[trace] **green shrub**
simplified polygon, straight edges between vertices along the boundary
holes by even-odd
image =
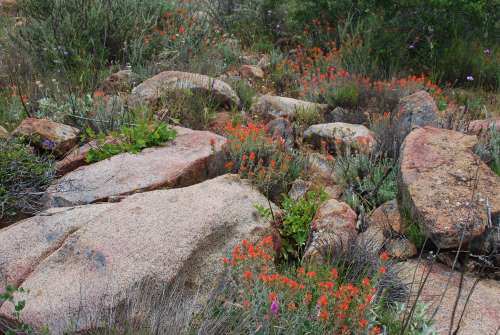
[[[255,96],[257,95],[257,91],[250,85],[245,81],[243,80],[239,80],[234,83],[230,83],[231,85],[235,90],[237,94],[240,98],[242,107],[244,111],[250,111],[250,109],[254,101]]]
[[[33,214],[41,208],[40,198],[42,193],[49,185],[53,179],[55,174],[53,160],[49,157],[44,157],[35,155],[30,147],[15,140],[6,141],[0,139],[0,221],[8,220],[18,215],[29,214]]]
[[[175,139],[176,135],[176,131],[163,123],[148,123],[144,121],[132,126],[124,126],[117,132],[113,132],[108,135],[114,139],[112,142],[106,141],[106,134],[101,133],[97,136],[89,127],[87,130],[87,134],[90,139],[97,139],[98,143],[97,147],[92,149],[87,153],[86,162],[91,163],[100,161],[121,153],[128,152],[135,154],[146,148],[159,145]]]
[[[128,62],[135,64],[140,64],[149,58],[156,52],[151,45],[144,42],[146,38],[157,24],[163,13],[171,7],[167,2],[156,0],[141,1],[137,0],[57,0],[53,1],[35,0],[23,0],[18,2],[19,13],[27,22],[19,26],[12,36],[15,43],[29,56],[39,72],[43,74],[58,72],[65,78],[84,87],[94,88],[100,78],[105,67],[112,63],[124,64]]]
[[[392,159],[371,157],[363,154],[356,154],[338,157],[335,162],[335,180],[344,190],[343,199],[354,209],[366,212],[375,208],[388,201],[395,199],[397,194],[397,182],[396,184],[397,168],[396,164]]]
[[[317,210],[323,201],[325,201],[327,196],[324,192],[311,192],[307,193],[304,197],[296,201],[285,195],[282,205],[282,215],[280,218],[280,222],[277,226],[281,239],[281,255],[285,260],[292,259],[301,259],[311,230],[311,223],[315,215]],[[266,208],[258,207],[259,213],[271,222],[272,219],[271,213]]]
[[[215,117],[218,104],[215,98],[209,94],[204,94],[187,89],[185,90],[178,90],[167,92],[162,96],[160,104],[161,109],[159,118],[167,121],[177,123],[189,128],[201,130],[206,129]]]
[[[321,112],[316,108],[298,108],[293,118],[294,124],[295,125],[302,129],[306,129],[312,125],[319,124],[324,122],[324,118]]]

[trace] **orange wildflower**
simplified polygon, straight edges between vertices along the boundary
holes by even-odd
[[[389,259],[389,255],[387,251],[385,251],[381,253],[380,258],[383,261],[387,261]]]
[[[368,320],[364,319],[363,319],[359,321],[359,326],[362,328],[366,328],[368,325]]]
[[[333,268],[330,272],[332,279],[337,279],[338,277],[338,272],[336,268]]]
[[[381,274],[385,274],[386,272],[386,268],[383,266],[381,266],[379,270],[380,275]]]
[[[273,292],[270,292],[268,296],[269,300],[272,302],[276,300],[277,300],[278,296],[277,293]]]
[[[321,295],[318,300],[318,305],[323,306],[329,305],[328,304],[328,299],[326,295]]]
[[[254,153],[253,150],[250,154],[249,159],[252,161],[254,161],[256,157],[255,151]]]
[[[329,319],[329,315],[328,311],[321,311],[319,317],[322,321],[327,321]]]
[[[308,271],[310,272],[306,272],[308,273],[306,274],[308,278],[312,278],[316,277],[316,275],[317,273],[313,271]]]
[[[250,279],[251,281],[253,277],[253,273],[249,271],[245,271],[243,274],[243,276],[245,279],[250,281]]]

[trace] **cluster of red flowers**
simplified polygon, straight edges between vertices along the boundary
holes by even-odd
[[[254,289],[256,285],[267,294],[268,301],[260,301],[256,299],[252,289],[244,289],[242,294],[243,308],[248,309],[255,307],[259,310],[262,305],[267,305],[268,314],[261,316],[267,318],[282,318],[303,316],[308,319],[321,323],[325,330],[341,334],[354,334],[367,331],[371,334],[381,334],[381,327],[368,319],[369,306],[373,303],[377,290],[375,287],[380,277],[385,271],[383,264],[389,258],[385,252],[380,256],[381,264],[378,275],[372,278],[364,277],[358,285],[343,282],[338,270],[333,268],[327,270],[320,268],[315,271],[307,271],[304,267],[299,267],[294,275],[288,276],[273,272],[272,239],[270,235],[256,245],[244,240],[242,244],[235,247],[231,258],[225,258],[224,263],[232,266],[234,273],[241,278],[242,284]]]

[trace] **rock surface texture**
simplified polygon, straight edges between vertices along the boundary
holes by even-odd
[[[434,100],[430,94],[425,91],[419,91],[411,95],[401,99],[398,106],[399,128],[399,134],[401,141],[411,132],[414,127],[437,126],[438,114],[438,108]]]
[[[79,139],[79,135],[80,131],[76,128],[66,125],[54,122],[46,119],[26,118],[21,123],[13,132],[12,135],[18,137],[25,137],[29,139],[32,144],[42,149],[53,151],[57,156],[62,156],[74,147],[77,143]]]
[[[181,278],[187,279],[185,294],[191,289],[202,286],[201,296],[205,298],[223,269],[222,258],[243,239],[255,241],[269,231],[256,213],[255,205],[267,206],[267,199],[248,184],[233,175],[226,175],[190,187],[136,194],[116,204],[92,205],[73,208],[55,209],[19,223],[0,232],[0,277],[4,282],[0,286],[10,283],[19,283],[30,292],[17,297],[26,300],[26,306],[21,314],[21,320],[38,328],[47,325],[52,335],[59,335],[69,328],[78,333],[89,329],[108,314],[101,314],[104,309],[117,310],[126,299],[125,294],[147,281],[158,283],[172,284]],[[7,302],[0,307],[0,317],[12,318],[13,306]]]
[[[467,132],[470,134],[478,135],[482,132],[484,132],[493,127],[498,131],[500,131],[500,118],[493,118],[495,119],[481,120],[477,120],[473,121],[468,125]]]
[[[62,207],[87,204],[106,200],[110,197],[130,194],[157,189],[163,187],[177,187],[188,186],[223,173],[223,161],[220,156],[226,139],[218,135],[205,131],[195,131],[176,126],[177,138],[161,147],[148,148],[137,154],[124,153],[90,165],[83,166],[61,178],[47,190],[45,197],[46,207]],[[213,147],[211,141],[215,142]]]
[[[487,214],[489,205],[494,223],[500,214],[500,178],[483,162],[473,153],[473,148],[477,142],[476,137],[453,131],[428,127],[415,130],[408,135],[401,150],[399,186],[400,192],[399,206],[407,211],[420,227],[423,233],[431,239],[435,245],[443,249],[458,247],[463,234],[464,246],[474,238],[482,236],[486,229],[488,222]]]
[[[132,90],[130,101],[132,104],[141,103],[155,103],[164,93],[172,90],[187,89],[194,91],[198,91],[205,94],[210,94],[221,103],[231,105],[240,105],[240,99],[234,90],[227,84],[223,81],[199,74],[175,71],[166,71],[146,80]]]
[[[311,143],[317,147],[321,147],[323,142],[327,145],[330,152],[335,152],[338,150],[345,150],[345,146],[350,146],[354,149],[364,152],[369,152],[373,147],[375,143],[375,134],[363,125],[351,124],[339,122],[331,123],[313,125],[304,132],[304,141],[310,143]]]
[[[292,119],[298,110],[317,110],[322,113],[325,112],[328,106],[295,99],[286,97],[262,95],[252,107],[252,111],[257,114],[258,114],[266,120],[270,120],[281,117]]]
[[[304,259],[322,261],[320,249],[324,247],[333,248],[347,246],[357,234],[356,227],[357,215],[347,204],[334,199],[330,199],[321,205],[316,214],[311,225],[312,233],[312,237],[310,245],[308,246],[304,256]]]
[[[459,290],[461,273],[452,271],[447,267],[440,264],[433,264],[431,268],[429,264],[421,264],[417,259],[401,263],[401,270],[399,274],[405,282],[411,284],[414,278],[418,279],[412,286],[412,292],[415,296],[420,285],[419,279],[424,277],[430,270],[430,274],[425,284],[419,301],[430,304],[428,311],[430,317],[439,305],[436,315],[434,327],[438,334],[448,334],[452,313]],[[472,292],[463,317],[458,334],[463,335],[497,334],[500,327],[500,282],[491,280],[480,280]],[[476,279],[466,275],[464,279],[463,286],[456,311],[453,330],[456,329],[468,295]],[[441,305],[440,301],[444,291],[445,291]]]

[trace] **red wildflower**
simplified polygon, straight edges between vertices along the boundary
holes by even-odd
[[[359,324],[361,328],[366,328],[368,325],[368,320],[364,319],[363,319],[359,321]]]
[[[326,295],[321,295],[318,300],[318,305],[323,306],[329,305],[328,304],[328,299]]]
[[[254,161],[256,157],[255,151],[254,153],[253,150],[250,154],[249,159],[252,161]]]
[[[321,311],[319,317],[322,321],[327,321],[329,319],[329,315],[328,311]]]
[[[250,281],[251,279],[252,281],[253,273],[249,271],[245,271],[243,274],[243,276],[245,279]]]
[[[273,292],[270,292],[268,296],[269,300],[272,302],[276,300],[277,300],[278,296],[277,293]]]
[[[337,279],[338,277],[338,272],[336,268],[333,268],[330,272],[332,279]]]
[[[308,278],[312,278],[316,277],[316,275],[317,273],[313,271],[309,271],[311,272],[307,272],[307,274],[306,274]]]

